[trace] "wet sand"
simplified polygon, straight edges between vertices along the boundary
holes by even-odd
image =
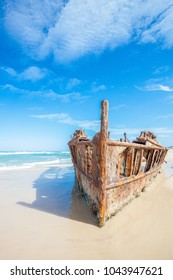
[[[147,190],[125,207],[102,228],[98,228],[96,220],[74,187],[74,176],[73,169],[69,167],[62,169],[53,167],[48,169],[43,168],[12,171],[0,171],[0,259],[82,259],[139,259],[156,259],[173,259],[173,150],[170,150],[167,159],[167,164],[164,164],[163,171],[147,189]]]

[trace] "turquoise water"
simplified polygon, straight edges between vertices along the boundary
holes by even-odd
[[[34,167],[43,166],[61,166],[63,167],[72,165],[71,161],[71,157],[69,152],[0,152],[0,170],[4,170],[21,169]]]

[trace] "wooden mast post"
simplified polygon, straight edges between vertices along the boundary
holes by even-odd
[[[101,113],[101,118],[100,137],[100,187],[100,206],[99,221],[99,225],[102,226],[104,225],[105,221],[106,200],[106,196],[107,176],[107,150],[108,130],[108,102],[107,100],[103,100],[102,102]]]

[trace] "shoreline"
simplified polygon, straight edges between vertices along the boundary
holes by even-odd
[[[149,259],[147,260],[173,259],[173,190],[173,159],[172,150],[170,150],[166,158],[168,163],[164,164],[162,173],[147,187],[146,191],[123,208],[118,214],[107,221],[104,227],[100,229],[97,225],[96,219],[92,214],[83,199],[74,187],[74,175],[72,167],[61,168],[53,167],[48,168],[42,167],[31,168],[20,170],[0,171],[1,190],[0,203],[1,207],[0,218],[1,222],[0,235],[0,259],[7,260],[31,259],[35,260],[40,259],[44,260],[51,259],[82,259],[110,260],[117,259],[125,260],[136,259]]]

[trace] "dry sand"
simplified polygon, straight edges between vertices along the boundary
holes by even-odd
[[[167,159],[168,164],[163,166],[163,171],[147,189],[147,190],[125,207],[102,228],[98,228],[95,219],[86,205],[75,189],[72,190],[74,181],[74,176],[70,168],[66,169],[60,169],[50,168],[49,170],[37,169],[32,169],[17,171],[0,171],[0,259],[99,259],[169,259],[173,260],[173,150],[170,150]]]

